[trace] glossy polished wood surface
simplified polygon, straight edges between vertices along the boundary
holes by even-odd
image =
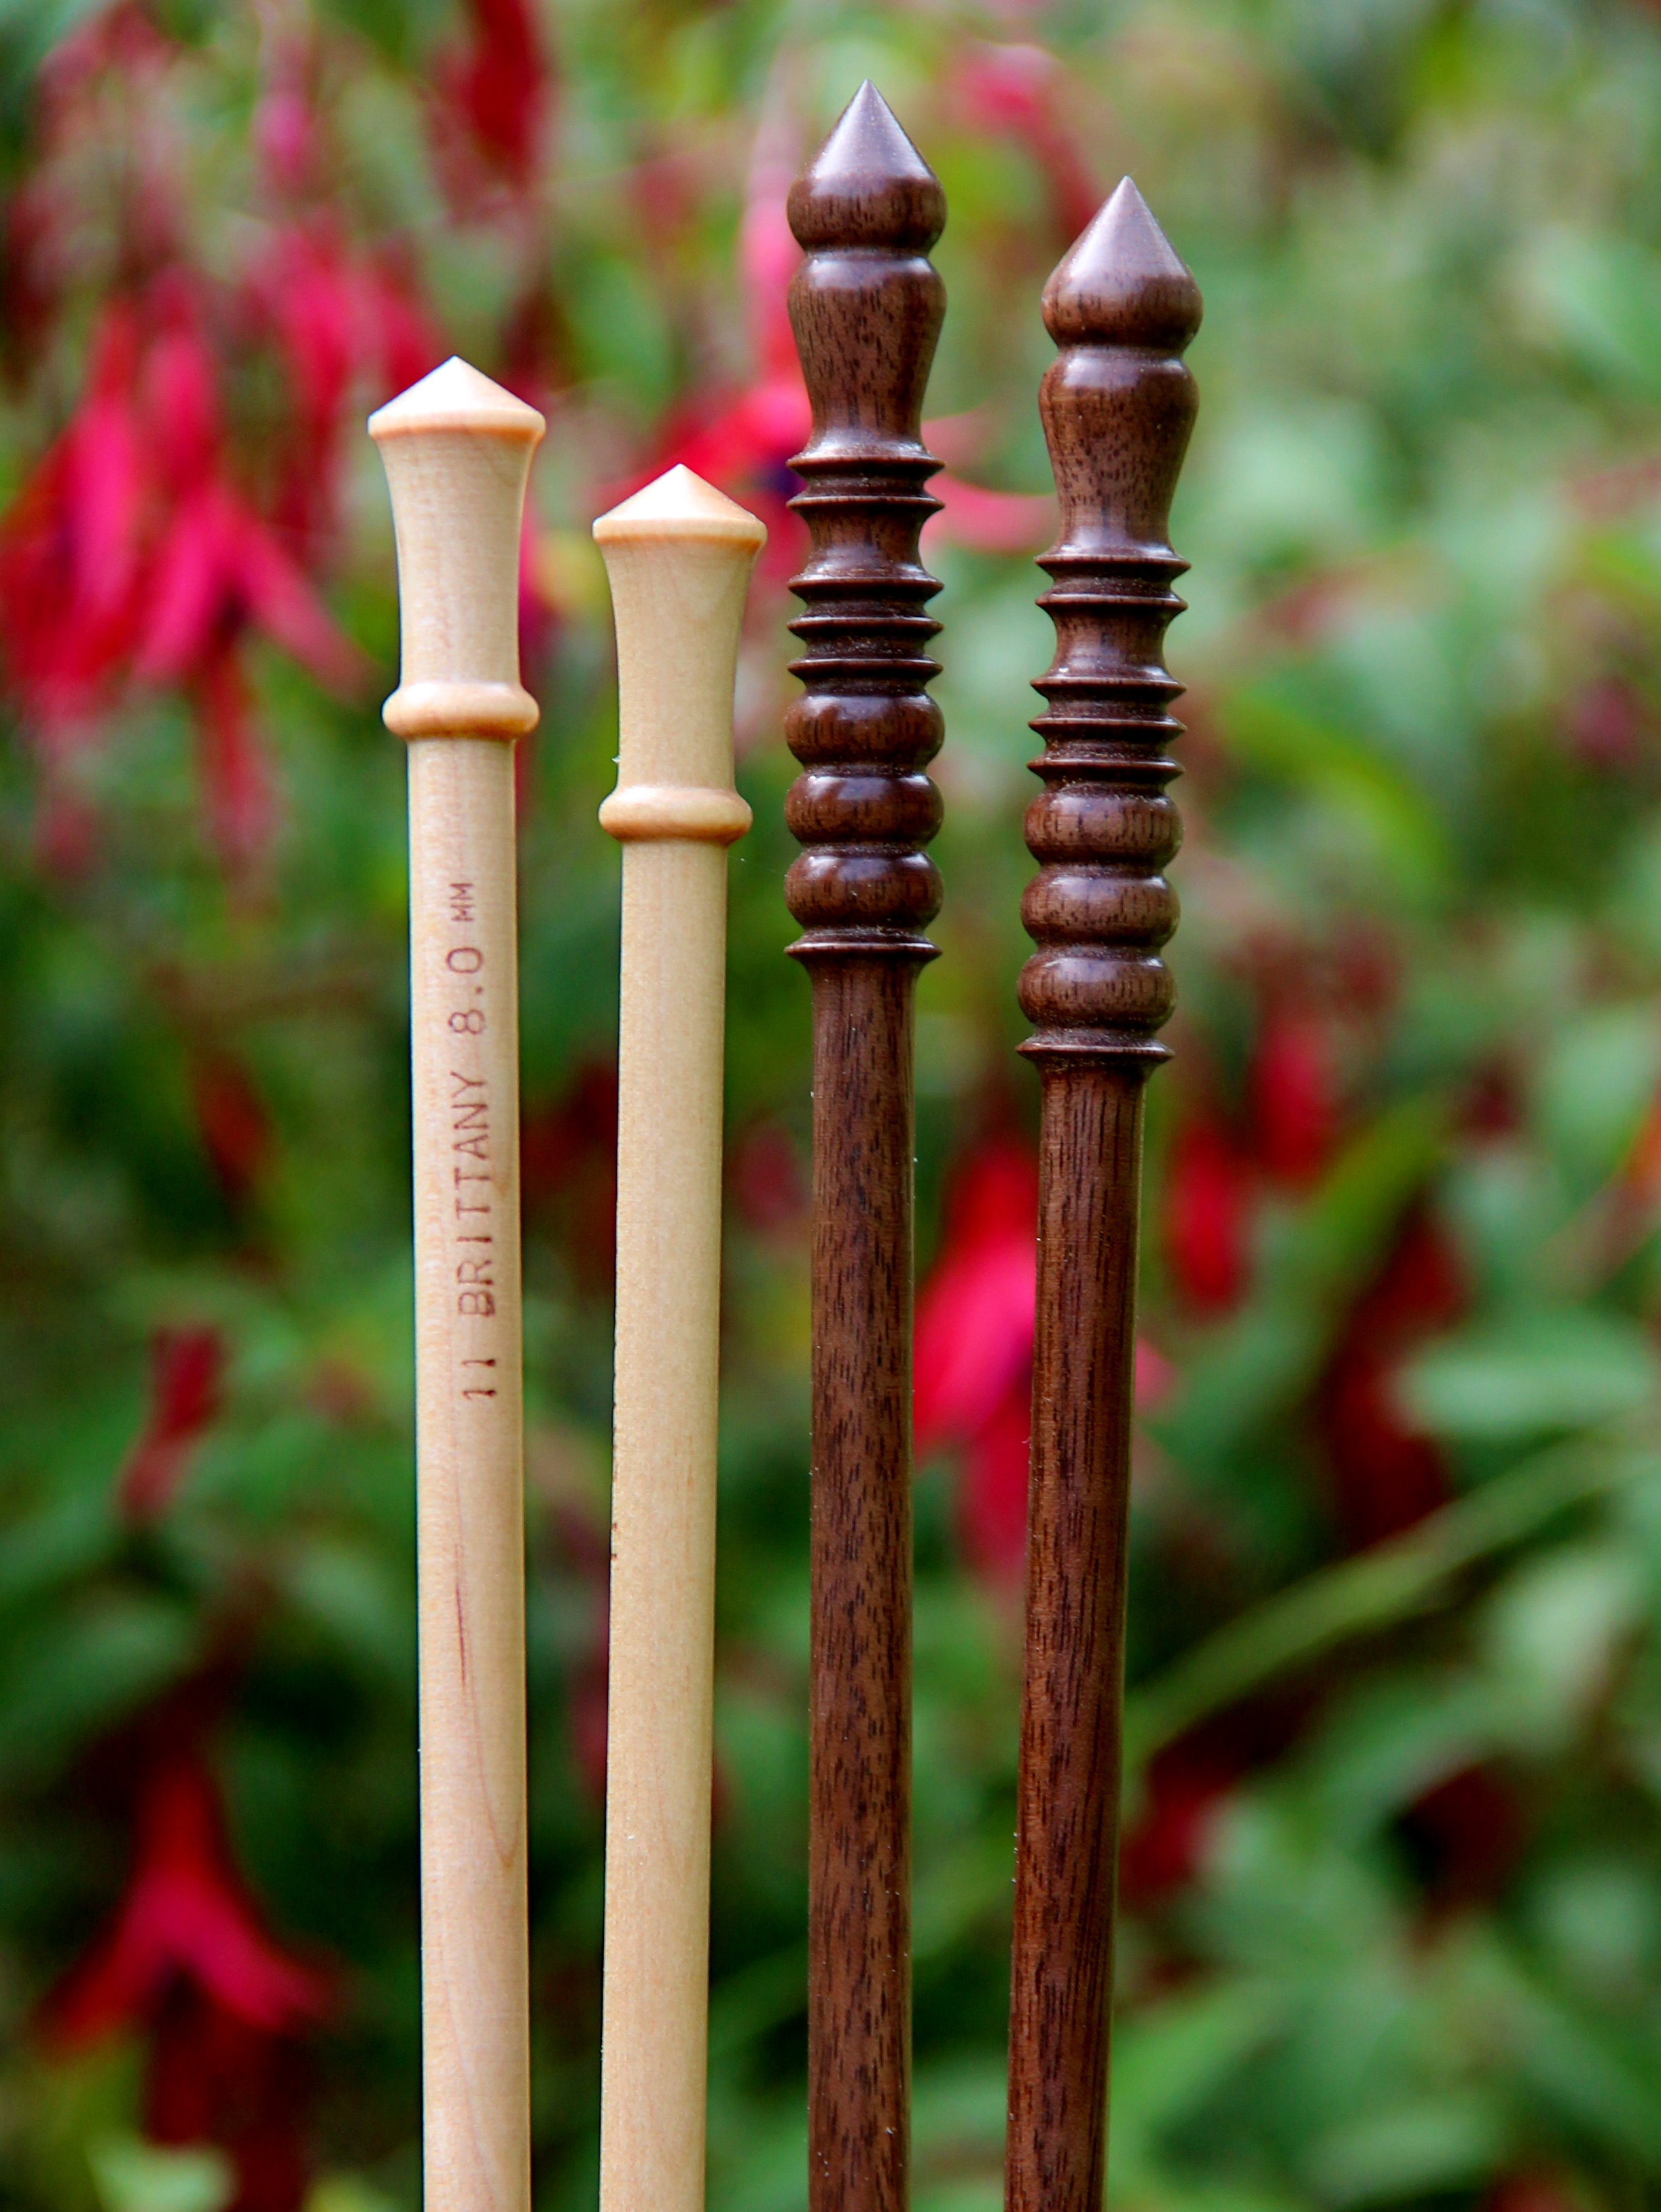
[[[1025,834],[1040,871],[1024,898],[1023,921],[1037,947],[1021,975],[1020,1004],[1037,1031],[1021,1049],[1038,1064],[1043,1088],[1024,1694],[1013,1963],[1007,2202],[1010,2212],[1097,2212],[1103,2201],[1117,1829],[1142,1095],[1174,994],[1160,951],[1177,924],[1177,903],[1162,872],[1181,841],[1166,747],[1181,728],[1166,710],[1180,690],[1163,667],[1164,631],[1183,604],[1171,587],[1185,566],[1167,544],[1169,507],[1196,412],[1195,384],[1180,358],[1201,319],[1198,289],[1127,179],[1056,271],[1043,296],[1044,321],[1059,349],[1039,398],[1062,513],[1058,540],[1040,560],[1054,583],[1042,600],[1056,628],[1056,659],[1037,686],[1048,705],[1033,726],[1046,740]]]
[[[907,2199],[910,2048],[910,1841],[913,1170],[912,1012],[916,971],[934,951],[923,933],[940,905],[939,876],[922,848],[940,824],[940,799],[925,770],[941,739],[927,603],[939,587],[921,565],[917,533],[937,504],[925,488],[937,465],[921,443],[922,403],[944,308],[943,286],[926,257],[945,220],[941,189],[873,87],[863,86],[790,196],[790,223],[807,256],[792,284],[790,312],[813,410],[812,438],[795,462],[812,554],[792,587],[805,605],[793,629],[805,647],[786,734],[803,770],[788,795],[787,820],[805,848],[787,877],[787,901],[804,934],[791,949],[813,978],[812,1540],[809,2018],[809,2200],[814,2212],[900,2212]]]

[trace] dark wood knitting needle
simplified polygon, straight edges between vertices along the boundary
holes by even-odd
[[[1019,1004],[1037,1031],[1021,1048],[1042,1076],[1041,1183],[1007,2149],[1007,2212],[1098,2212],[1103,2201],[1120,1767],[1127,1531],[1143,1091],[1175,994],[1159,951],[1177,925],[1177,902],[1161,872],[1180,843],[1180,823],[1165,787],[1178,771],[1165,750],[1181,726],[1166,710],[1180,690],[1163,667],[1164,632],[1183,604],[1171,587],[1185,567],[1167,544],[1169,507],[1196,410],[1195,382],[1180,358],[1202,319],[1198,289],[1127,179],[1055,271],[1043,297],[1044,322],[1060,352],[1041,386],[1040,410],[1061,501],[1061,532],[1039,562],[1055,581],[1042,600],[1057,629],[1055,661],[1036,686],[1048,705],[1032,726],[1046,742],[1025,836],[1040,871],[1024,896],[1023,921],[1037,946],[1020,977]]]
[[[942,283],[926,257],[945,220],[940,186],[870,84],[862,87],[789,197],[791,228],[807,255],[790,289],[791,319],[812,406],[812,436],[793,464],[806,486],[793,503],[811,532],[812,556],[792,586],[806,610],[792,625],[805,650],[792,667],[806,686],[786,728],[802,771],[788,795],[787,822],[805,848],[787,877],[788,905],[804,933],[790,949],[812,975],[813,1020],[812,1717],[808,2021],[810,2203],[813,2212],[904,2212],[909,2152],[911,1455],[915,979],[935,950],[922,933],[940,905],[939,875],[922,848],[940,825],[940,797],[924,770],[940,744],[941,716],[924,688],[938,671],[927,649],[938,628],[925,610],[938,586],[920,564],[918,532],[938,503],[924,488],[938,465],[920,441],[922,403],[945,307]]]

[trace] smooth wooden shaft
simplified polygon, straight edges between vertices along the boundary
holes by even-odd
[[[813,2212],[903,2212],[907,2193],[910,2046],[910,1858],[911,1595],[911,1355],[914,1149],[912,1017],[916,960],[855,954],[812,957],[814,1026],[812,1302],[812,1650],[809,1988],[809,2202]]]
[[[725,845],[672,839],[624,846],[619,1094],[617,1334],[603,2046],[601,2212],[701,2212],[704,2161],[721,1227],[723,992],[727,855]]]
[[[674,468],[594,523],[611,589],[618,647],[618,786],[600,808],[600,825],[624,843],[620,999],[618,1184],[600,2161],[600,2212],[703,2212],[704,2176],[720,1297],[727,848],[751,821],[733,783],[733,700],[747,576],[765,532],[758,521],[683,467]]]
[[[425,2212],[529,2212],[529,2146],[517,1002],[513,747],[494,738],[418,738],[409,745],[417,1322]]]
[[[1043,1066],[1038,1258],[1026,1593],[1026,1655],[1019,1793],[1007,2166],[1007,2212],[1098,2212],[1103,2196],[1117,1837],[1143,1066],[1051,1061]]]

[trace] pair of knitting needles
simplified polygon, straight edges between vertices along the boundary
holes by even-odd
[[[904,2212],[908,2188],[912,998],[940,878],[924,850],[940,818],[926,770],[941,739],[928,694],[937,588],[917,550],[936,465],[920,418],[945,299],[928,256],[946,215],[940,184],[867,85],[789,198],[804,261],[792,285],[793,317],[814,431],[795,465],[811,542],[788,738],[803,770],[787,803],[803,850],[786,893],[813,988],[812,1714],[809,1944],[809,2196],[813,2212]],[[1061,501],[1057,542],[1043,556],[1056,643],[1025,838],[1041,868],[1023,903],[1037,951],[1022,974],[1043,1092],[1028,1580],[1012,1998],[1007,2200],[1011,2212],[1097,2212],[1103,2200],[1142,1089],[1171,1006],[1160,957],[1177,909],[1161,872],[1179,841],[1165,751],[1177,689],[1161,663],[1181,563],[1166,542],[1168,511],[1196,402],[1181,354],[1199,325],[1200,298],[1128,180],[1050,280],[1043,317],[1059,353],[1039,400]],[[516,605],[521,503],[541,416],[458,361],[385,407],[371,422],[388,469],[399,542],[404,665],[385,714],[410,745],[426,2201],[429,2212],[527,2212],[530,2197],[513,743],[537,718],[519,679]],[[624,845],[618,1264],[604,1997],[601,2212],[702,2212],[706,2028],[726,848],[749,825],[733,783],[733,678],[757,521],[684,469],[610,513],[594,528],[612,581],[621,726],[618,783],[600,821]]]

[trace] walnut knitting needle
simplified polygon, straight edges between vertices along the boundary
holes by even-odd
[[[787,823],[805,848],[787,876],[787,904],[805,933],[790,949],[812,975],[813,1018],[812,1628],[808,2039],[809,2203],[812,2212],[904,2212],[908,2191],[910,2014],[911,1352],[914,1170],[913,1006],[916,974],[936,950],[923,933],[940,906],[940,877],[923,848],[940,823],[940,798],[925,770],[940,744],[941,714],[925,688],[939,668],[927,650],[939,626],[925,611],[939,586],[920,563],[918,531],[939,504],[925,488],[938,464],[921,443],[920,410],[945,307],[943,284],[926,257],[946,220],[942,188],[872,85],[863,85],[788,198],[789,222],[806,257],[792,282],[788,306],[813,412],[811,441],[793,463],[805,486],[792,505],[809,526],[812,554],[790,587],[806,604],[792,627],[805,649],[793,667],[806,692],[789,709],[786,736],[803,769],[787,799]]]
[[[514,740],[536,725],[538,708],[519,683],[518,562],[523,498],[541,415],[454,358],[370,418],[392,490],[401,600],[401,684],[383,710],[388,728],[408,741],[415,1202],[424,2192],[425,2212],[527,2212],[530,2203],[521,1366]]]
[[[593,524],[611,580],[618,644],[620,737],[618,787],[600,809],[600,825],[623,843],[616,1322],[602,2054],[600,2212],[702,2212],[704,2189],[727,850],[750,827],[751,810],[733,787],[733,711],[736,655],[750,570],[766,534],[759,520],[678,466]]]
[[[1181,358],[1202,318],[1199,290],[1127,179],[1054,273],[1043,297],[1044,322],[1060,352],[1041,386],[1040,410],[1061,501],[1061,532],[1039,562],[1055,580],[1042,600],[1057,630],[1054,664],[1036,685],[1047,706],[1032,726],[1046,741],[1025,835],[1040,872],[1026,890],[1022,918],[1037,948],[1020,977],[1019,1003],[1037,1031],[1022,1048],[1042,1077],[1039,1229],[1006,2173],[1007,2212],[1099,2212],[1103,2202],[1122,1720],[1126,1554],[1142,1107],[1146,1077],[1169,1053],[1157,1040],[1175,995],[1159,951],[1176,927],[1177,902],[1161,872],[1178,847],[1181,824],[1165,787],[1178,771],[1165,750],[1182,729],[1166,710],[1180,690],[1163,667],[1164,632],[1183,604],[1171,587],[1186,567],[1167,543],[1169,508],[1196,410],[1194,381]]]

